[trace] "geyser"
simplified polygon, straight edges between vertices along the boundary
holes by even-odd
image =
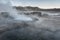
[[[14,18],[14,20],[18,20],[25,21],[32,21],[32,18],[28,17],[24,15],[19,15],[17,11],[14,9],[13,9],[11,5],[0,3],[0,13],[3,12],[8,12],[10,16]]]

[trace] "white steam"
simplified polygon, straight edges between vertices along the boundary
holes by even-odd
[[[0,12],[8,12],[10,16],[11,16],[16,20],[27,21],[32,21],[32,18],[28,17],[24,15],[19,15],[17,11],[14,9],[12,7],[10,3],[11,2],[6,2],[8,3],[3,4],[5,3],[0,3]]]

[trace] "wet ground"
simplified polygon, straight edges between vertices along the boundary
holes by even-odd
[[[36,16],[30,15],[33,19],[37,19],[37,20],[30,22],[18,21],[14,20],[10,20],[8,21],[4,19],[5,20],[0,20],[0,30],[1,36],[1,40],[18,40],[16,39],[21,40],[19,39],[24,40],[22,39],[26,40],[24,39],[29,40],[60,40],[60,16],[54,16],[42,17],[38,17],[35,15]],[[14,38],[14,36],[15,36],[15,37]],[[9,38],[8,39],[8,37],[9,37]]]

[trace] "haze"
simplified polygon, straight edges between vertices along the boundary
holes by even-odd
[[[60,0],[1,0],[0,3],[5,3],[10,1],[13,7],[14,6],[36,6],[42,8],[60,8]]]

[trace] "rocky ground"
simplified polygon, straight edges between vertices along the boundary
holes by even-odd
[[[42,15],[38,16],[38,14],[33,15],[31,14],[27,15],[31,17],[36,21],[28,22],[22,21],[18,21],[9,19],[0,19],[0,40],[60,40],[60,17],[58,16],[40,16]],[[25,13],[25,15],[26,15],[26,14]]]

